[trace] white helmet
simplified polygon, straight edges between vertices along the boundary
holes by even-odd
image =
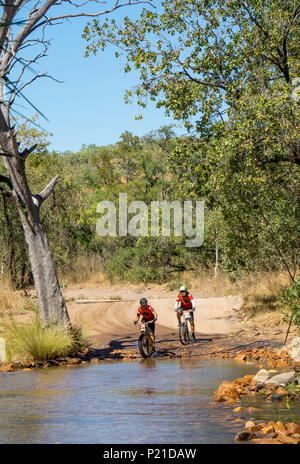
[[[182,292],[187,292],[187,288],[184,284],[183,286],[181,286],[179,291]]]

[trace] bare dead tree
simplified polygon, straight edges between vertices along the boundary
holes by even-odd
[[[54,26],[67,20],[80,17],[95,18],[101,15],[110,13],[122,7],[150,2],[139,0],[115,0],[111,3],[95,0],[87,0],[80,3],[76,3],[70,0],[6,0],[0,2],[2,13],[0,25],[0,154],[7,172],[7,180],[8,187],[4,189],[11,197],[17,208],[22,225],[27,246],[31,268],[38,299],[42,323],[55,322],[60,324],[67,329],[71,328],[70,320],[64,299],[61,291],[47,238],[40,221],[40,209],[43,203],[49,196],[59,180],[59,175],[54,176],[40,193],[34,195],[29,188],[25,165],[27,156],[36,149],[36,144],[20,152],[17,132],[12,124],[12,117],[13,105],[17,97],[23,96],[23,90],[34,81],[41,77],[51,77],[44,73],[38,73],[34,71],[34,67],[47,53],[50,43],[45,37],[46,26]],[[93,13],[89,12],[91,5],[96,9]]]

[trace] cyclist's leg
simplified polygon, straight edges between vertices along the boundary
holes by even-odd
[[[191,318],[191,327],[192,333],[192,337],[195,341],[195,330],[194,315],[194,311],[192,311],[190,312]]]
[[[182,311],[181,308],[178,308],[177,313],[176,311],[178,323],[178,327],[180,326],[181,320]]]
[[[150,331],[150,335],[153,343],[153,346],[155,346],[155,322],[151,322],[153,323],[148,324],[148,327]]]

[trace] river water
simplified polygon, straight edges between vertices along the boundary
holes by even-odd
[[[0,373],[0,443],[104,443],[108,444],[139,443],[154,444],[173,443],[233,443],[236,432],[242,429],[243,422],[229,421],[227,417],[234,409],[211,401],[212,396],[219,384],[226,380],[231,381],[240,376],[257,372],[256,365],[241,365],[231,360],[204,360],[183,358],[174,360],[151,359],[136,362],[116,361],[106,361],[100,364],[34,370],[29,372]],[[265,414],[274,420],[274,408],[268,404]]]

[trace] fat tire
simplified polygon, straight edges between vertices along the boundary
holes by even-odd
[[[181,323],[179,329],[179,337],[180,341],[183,345],[187,345],[188,343],[188,339],[187,335],[185,328],[185,323]]]
[[[151,356],[153,352],[153,344],[149,342],[145,334],[141,334],[138,341],[139,347],[140,352],[143,358],[146,358],[151,357]],[[146,346],[146,352],[145,349],[145,344]]]

